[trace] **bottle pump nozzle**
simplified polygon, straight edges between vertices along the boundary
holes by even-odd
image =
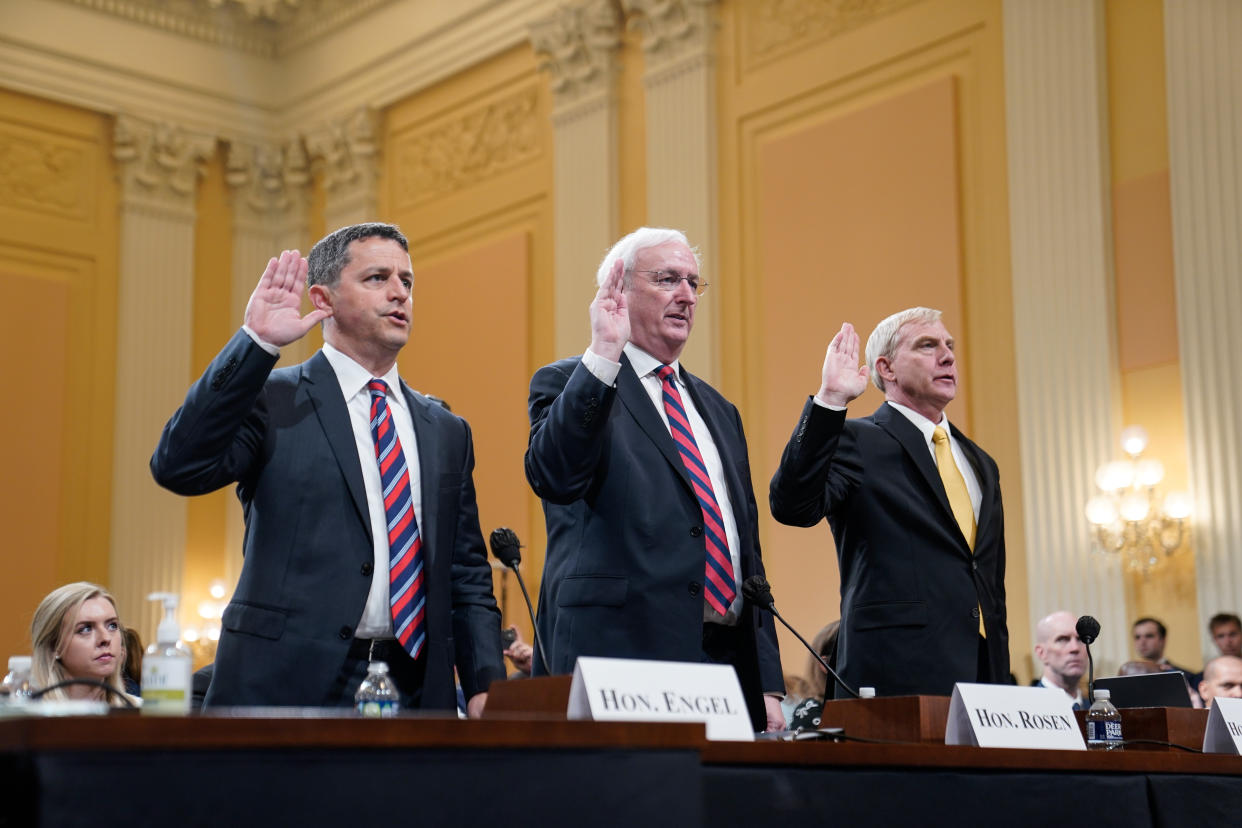
[[[151,601],[162,601],[165,612],[164,618],[160,622],[157,629],[157,642],[161,644],[174,644],[179,640],[180,634],[176,613],[179,603],[179,597],[176,593],[160,592],[153,592],[146,597]]]

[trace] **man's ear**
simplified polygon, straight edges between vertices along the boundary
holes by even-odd
[[[315,309],[322,310],[333,310],[332,297],[331,290],[326,286],[322,284],[316,284],[309,287],[308,294],[312,305]]]
[[[895,375],[892,370],[890,361],[887,357],[881,356],[876,358],[875,367],[875,371],[877,375],[887,383],[895,379]]]

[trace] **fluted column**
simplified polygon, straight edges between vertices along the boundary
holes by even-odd
[[[712,281],[718,265],[716,178],[717,174],[714,40],[716,0],[621,0],[632,25],[642,31],[645,60],[647,224],[681,228],[700,251],[705,279]],[[719,379],[717,331],[720,291],[711,291],[696,308],[694,333],[683,355],[696,374],[714,383]]]
[[[147,464],[165,421],[179,405],[190,380],[194,263],[195,196],[201,163],[214,152],[214,137],[121,114],[115,123],[114,148],[121,184],[116,397],[109,585],[119,600],[121,617],[147,631],[153,631],[160,613],[145,602],[147,593],[158,590],[180,591],[186,531],[186,500],[156,486]]]
[[[322,172],[325,195],[324,219],[327,233],[346,225],[378,220],[378,183],[380,166],[378,113],[369,108],[362,107],[345,116],[307,132],[304,137],[307,150]]]
[[[228,145],[225,176],[229,189],[232,212],[233,247],[230,286],[230,319],[241,325],[246,305],[268,259],[285,249],[299,249],[305,256],[309,251],[309,212],[310,182],[309,161],[301,142],[295,138],[282,145],[234,141]],[[244,522],[239,502],[231,497],[228,510],[225,567],[221,574],[229,584],[235,583],[241,569]],[[281,348],[281,365],[297,364],[310,355],[311,349],[305,338]]]
[[[554,157],[555,352],[560,355],[582,352],[588,339],[587,308],[595,292],[594,274],[604,253],[618,236],[619,207],[616,56],[621,40],[621,13],[613,0],[591,0],[576,6],[563,8],[531,25],[531,43],[554,96]]]
[[[1195,552],[1201,635],[1212,613],[1242,609],[1242,357],[1234,343],[1242,313],[1242,5],[1234,0],[1168,0],[1164,3],[1172,223],[1181,366],[1187,426],[1189,469],[1195,509],[1192,542]],[[1204,638],[1204,657],[1216,654]]]
[[[1026,541],[1032,629],[1041,616],[1058,609],[1097,616],[1103,626],[1097,655],[1114,664],[1130,650],[1122,580],[1116,560],[1093,553],[1084,507],[1093,490],[1094,469],[1109,457],[1120,411],[1113,292],[1102,0],[1006,0],[1003,6],[1013,294]]]

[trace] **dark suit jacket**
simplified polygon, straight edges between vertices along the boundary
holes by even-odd
[[[532,379],[529,409],[532,426],[525,464],[528,481],[544,502],[548,543],[537,619],[552,673],[570,673],[579,655],[702,662],[705,549],[702,512],[669,431],[625,356],[615,389],[604,385],[575,357],[541,368]],[[743,578],[763,573],[755,503],[742,424],[737,409],[712,388],[683,370],[680,377],[720,451],[738,529]],[[756,727],[762,730],[765,719],[762,692],[783,692],[783,682],[773,622],[745,604],[739,626],[743,644],[736,669]]]
[[[372,582],[373,546],[361,468],[349,416],[336,376],[322,351],[301,365],[272,370],[275,360],[240,330],[189,391],[185,401],[166,426],[150,463],[156,482],[182,495],[204,494],[235,481],[245,516],[244,565],[237,587],[225,613],[207,705],[335,705],[331,691],[345,660]],[[423,709],[455,710],[454,661],[467,696],[486,690],[491,680],[504,678],[497,608],[479,525],[472,474],[474,462],[471,434],[467,423],[402,384],[415,429],[421,478],[427,638]]]
[[[847,683],[875,687],[878,695],[950,694],[956,681],[978,681],[978,606],[984,611],[991,682],[1008,683],[1010,670],[1004,584],[1005,554],[1002,505],[997,465],[981,448],[954,430],[980,484],[982,496],[973,555],[952,513],[938,471],[921,433],[905,416],[885,403],[870,417],[846,420],[845,413],[822,408],[809,399],[770,486],[771,514],[781,523],[810,527],[827,517],[836,543],[841,579],[841,620],[837,668]]]

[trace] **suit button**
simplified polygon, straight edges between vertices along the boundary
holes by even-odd
[[[703,536],[703,527],[698,525],[691,527],[690,532],[691,537],[697,538]]]
[[[978,570],[978,566],[977,561],[972,561],[972,571],[976,571]]]
[[[351,627],[346,625],[341,627],[338,634],[342,640],[347,640],[353,637],[353,631]]]
[[[978,619],[980,614],[978,606],[972,607],[971,613],[973,618]]]
[[[373,572],[373,565],[371,562],[367,562],[361,565],[361,574],[365,576],[370,576]]]
[[[700,592],[702,587],[699,582],[693,581],[688,584],[688,591],[691,596],[697,596]]]

